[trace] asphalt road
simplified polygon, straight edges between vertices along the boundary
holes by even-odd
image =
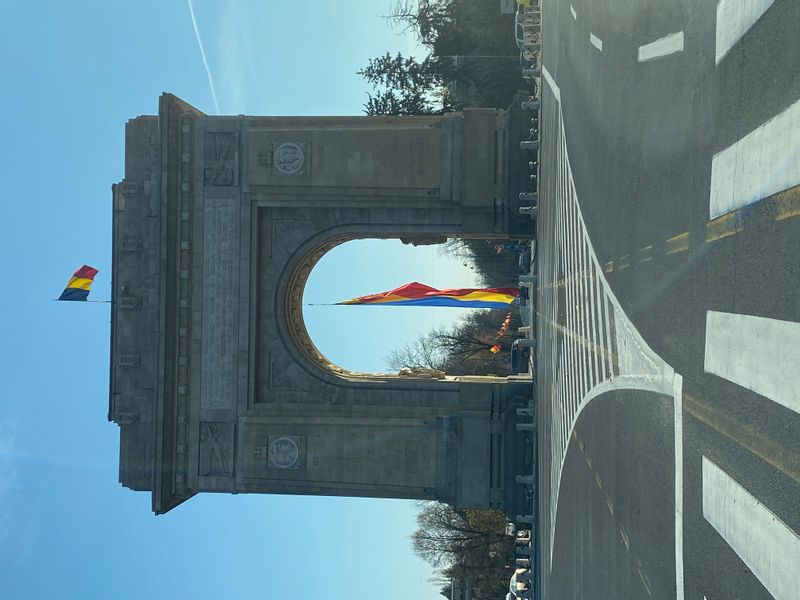
[[[800,2],[793,0],[738,2],[702,0],[556,0],[544,4],[542,172],[539,229],[538,395],[540,400],[540,542],[542,598],[800,598],[800,261],[800,128]]]

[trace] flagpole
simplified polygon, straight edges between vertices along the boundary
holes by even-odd
[[[65,301],[68,302],[72,302],[91,303],[112,303],[112,301],[110,300],[85,300],[81,301]],[[58,299],[51,299],[51,301],[58,302],[62,302]]]

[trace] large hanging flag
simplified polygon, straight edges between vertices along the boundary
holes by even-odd
[[[87,301],[87,300],[93,280],[98,270],[87,265],[83,265],[74,273],[60,297],[57,299],[60,301]]]
[[[517,299],[519,292],[518,288],[469,288],[447,289],[440,290],[417,282],[413,282],[389,291],[356,298],[336,303],[342,305],[426,306],[444,306],[470,308],[507,309],[511,303]]]

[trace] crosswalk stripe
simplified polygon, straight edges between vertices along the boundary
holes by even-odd
[[[594,264],[590,262],[590,295],[592,322],[592,338],[593,348],[599,348],[600,336],[600,321],[598,316],[599,302],[599,291],[598,274]],[[596,351],[593,352],[595,360],[595,371],[597,378],[597,382],[604,380],[606,377],[603,367],[603,353]],[[597,302],[597,307],[594,303]]]
[[[800,379],[797,375],[797,368],[800,363],[800,323],[779,320],[747,315],[707,311],[704,368],[706,372],[712,373],[753,391],[795,412],[800,413]]]
[[[774,2],[774,0],[719,0],[716,13],[716,65],[720,62],[730,50],[764,14]]]
[[[609,312],[609,301],[605,296],[603,299],[605,320],[606,324],[606,347],[609,364],[609,377],[613,377],[614,373],[613,366],[613,354],[611,340],[611,318]]]
[[[800,595],[800,539],[788,526],[729,475],[704,455],[702,461],[702,494],[703,516],[719,533],[776,600],[796,600]]]
[[[582,309],[582,339],[590,342],[590,333],[589,329],[590,321],[586,278],[583,275],[586,269],[586,246],[583,242],[579,242],[579,255],[581,258],[580,275],[580,285],[581,289],[580,298],[580,302]],[[593,362],[589,347],[585,343],[583,346],[583,352],[586,362],[586,378],[585,393],[593,387],[594,375]]]
[[[577,212],[574,206],[570,206],[573,214],[573,224],[572,237],[575,248],[573,255],[575,258],[575,267],[573,271],[575,278],[573,285],[575,290],[577,323],[574,330],[577,334],[579,340],[585,339],[583,328],[583,312],[584,306],[582,302],[582,292],[581,285],[582,281],[578,274],[580,274],[582,269],[580,254],[579,232],[577,218]],[[583,396],[587,387],[586,376],[587,371],[583,344],[579,342],[575,346],[579,356],[580,376],[580,385],[577,395],[572,397],[572,401]]]
[[[709,204],[710,220],[800,184],[800,144],[796,143],[800,135],[800,100],[788,108],[713,157]]]

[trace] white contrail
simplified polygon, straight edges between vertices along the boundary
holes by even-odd
[[[201,39],[196,21],[192,3],[191,0],[187,0],[187,1],[194,30],[209,83],[211,93],[213,101],[217,114],[219,114],[220,110],[218,101],[212,76]]]

